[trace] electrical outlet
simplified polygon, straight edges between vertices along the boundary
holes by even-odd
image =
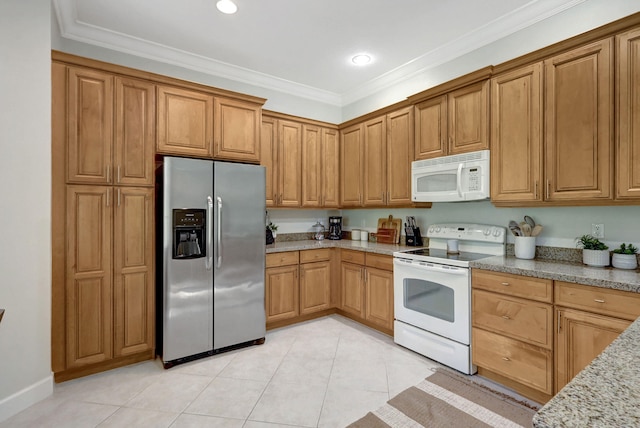
[[[592,233],[590,234],[596,238],[603,239],[605,236],[604,225],[603,223],[599,223],[597,224],[593,223],[592,226]]]

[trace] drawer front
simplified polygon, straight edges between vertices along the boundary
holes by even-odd
[[[306,263],[320,261],[324,261],[329,260],[330,256],[330,248],[323,248],[322,249],[306,250],[300,251],[300,263]]]
[[[365,252],[361,251],[350,250],[346,250],[342,249],[341,252],[341,261],[353,263],[363,265],[365,264]]]
[[[474,269],[472,269],[472,288],[481,289],[544,302],[551,303],[553,296],[553,284],[552,280],[543,279],[503,273]]]
[[[272,253],[266,254],[265,265],[266,263],[266,268],[273,267],[281,266],[294,265],[299,263],[299,251],[290,251],[288,252]]]
[[[556,281],[555,292],[555,304],[571,308],[579,309],[629,320],[634,320],[640,316],[640,294],[636,293],[576,284],[559,281]]]
[[[367,253],[366,256],[366,266],[373,267],[389,271],[393,271],[393,257],[379,254]]]
[[[552,378],[553,366],[552,352],[547,350],[493,333],[473,327],[472,342],[473,363],[480,367],[485,368],[529,387],[548,394],[553,394]]]
[[[474,327],[479,327],[520,340],[549,349],[552,349],[553,325],[553,314],[552,305],[488,292],[480,290],[473,290],[472,299],[472,319]]]

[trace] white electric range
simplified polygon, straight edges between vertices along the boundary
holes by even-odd
[[[470,262],[505,254],[506,228],[498,226],[466,223],[450,224],[433,224],[426,230],[430,248],[394,252],[394,341],[399,344],[439,362],[467,374],[475,374],[476,368],[471,361],[471,281]]]

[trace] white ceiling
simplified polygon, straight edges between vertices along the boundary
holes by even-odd
[[[341,106],[471,51],[578,4],[586,0],[241,0],[235,0],[239,11],[233,15],[225,15],[216,10],[215,0],[52,0],[63,37],[227,78]],[[350,63],[351,56],[360,52],[370,53],[374,59],[370,66],[358,67]]]

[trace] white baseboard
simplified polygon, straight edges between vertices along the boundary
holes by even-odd
[[[4,399],[0,400],[0,422],[2,422],[32,405],[50,396],[53,392],[53,374],[27,387]]]

